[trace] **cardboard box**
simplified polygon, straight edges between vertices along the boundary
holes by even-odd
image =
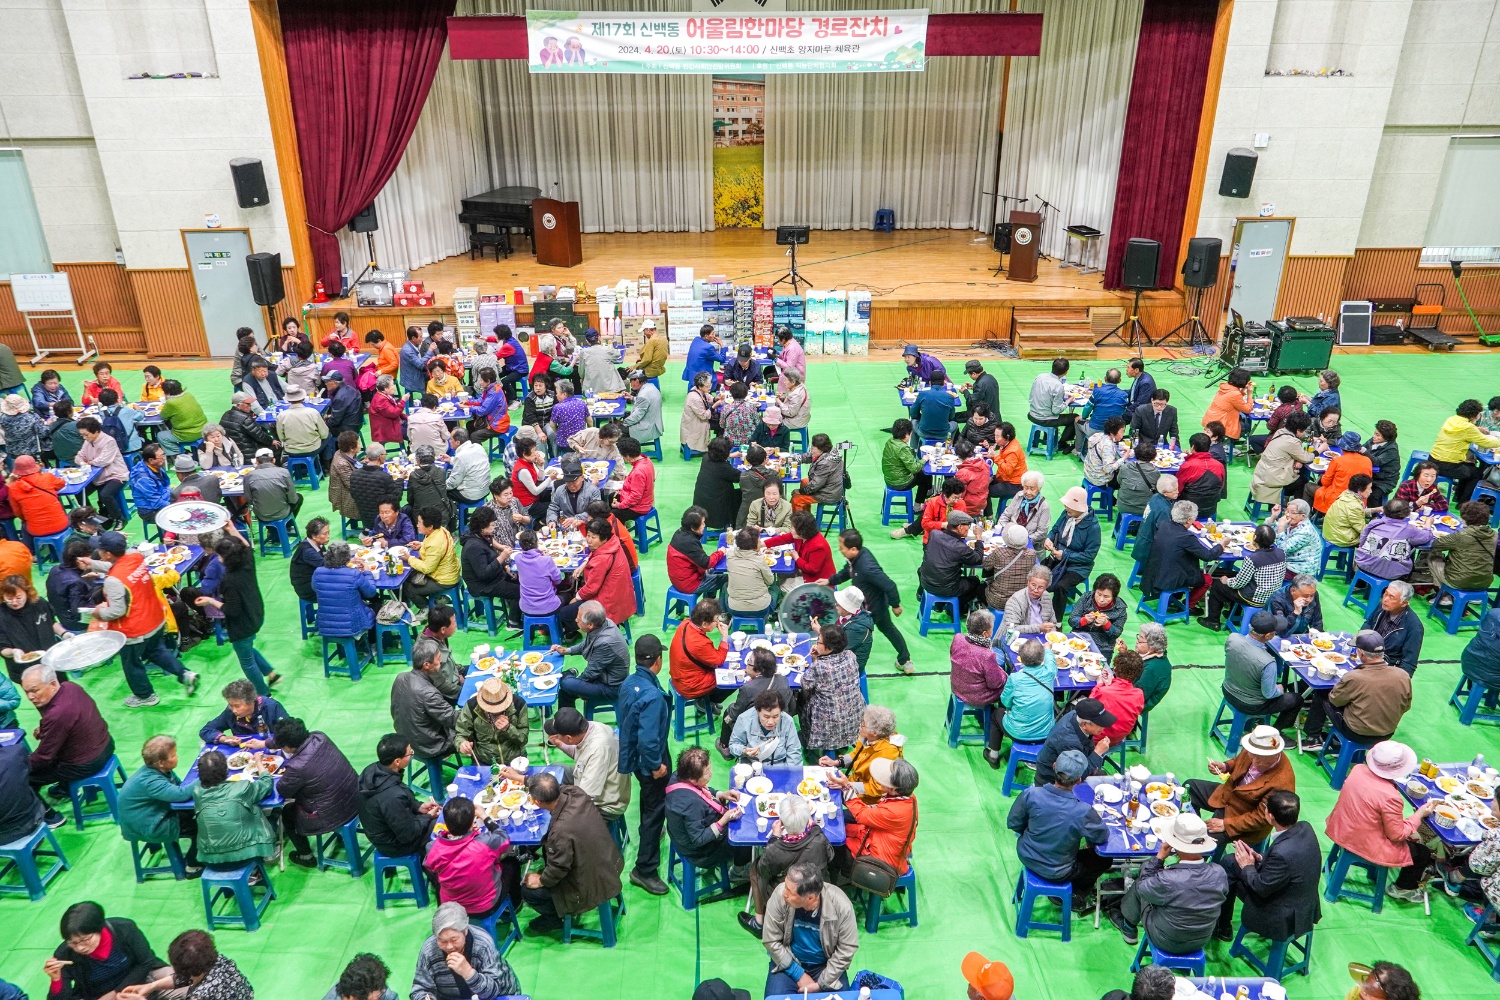
[[[402,292],[395,295],[395,306],[400,307],[426,307],[434,305],[434,296],[430,293],[426,292],[410,293]]]

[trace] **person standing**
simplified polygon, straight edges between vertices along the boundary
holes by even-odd
[[[660,639],[654,635],[643,635],[634,641],[635,670],[621,686],[616,703],[619,734],[619,773],[635,776],[640,787],[640,819],[637,836],[637,859],[629,877],[631,883],[654,895],[665,895],[670,891],[659,876],[661,839],[666,817],[666,791],[670,769],[668,761],[669,704],[658,678],[662,665],[663,649]]]
[[[198,673],[187,670],[165,644],[166,621],[164,605],[154,585],[143,554],[129,549],[125,535],[112,531],[97,535],[94,570],[107,574],[103,586],[103,601],[94,608],[94,617],[108,628],[125,634],[125,643],[120,652],[122,670],[132,693],[124,702],[127,707],[149,707],[160,703],[146,672],[146,662],[154,664],[173,677],[192,695],[198,683]]]
[[[271,685],[281,677],[255,646],[255,637],[264,625],[265,611],[255,569],[254,551],[246,543],[232,536],[224,536],[213,548],[223,563],[225,571],[219,586],[219,598],[200,596],[194,601],[198,606],[211,605],[222,612],[225,631],[238,659],[241,668],[260,696],[269,696]]]
[[[896,669],[908,675],[914,671],[910,650],[902,633],[896,627],[891,616],[903,614],[899,588],[880,565],[873,552],[864,546],[862,534],[853,528],[840,532],[838,549],[846,561],[844,568],[830,578],[829,585],[835,587],[850,582],[864,594],[865,605],[876,627],[895,649],[897,656]]]

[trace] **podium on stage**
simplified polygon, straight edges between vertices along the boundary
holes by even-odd
[[[551,199],[537,198],[532,203],[533,229],[535,236],[535,256],[539,264],[571,268],[582,262],[579,214],[578,202],[564,202]]]
[[[1043,217],[1039,213],[1016,210],[1010,214],[1011,230],[1010,256],[1006,279],[1013,281],[1034,282],[1037,277],[1037,264]]]

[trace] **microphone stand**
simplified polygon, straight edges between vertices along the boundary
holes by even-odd
[[[994,195],[1001,204],[1001,213],[1008,218],[1009,210],[1005,203],[1016,202],[1018,208],[1027,203],[1031,199],[1021,197],[998,194]],[[1001,253],[999,262],[991,275],[998,277],[1004,270],[1004,257]]]
[[[1044,216],[1043,232],[1050,232],[1045,225],[1045,213],[1048,209],[1055,213],[1059,212],[1058,208],[1039,195],[1032,195],[1041,203]],[[1055,262],[1055,258],[1045,252],[1043,243],[1039,240],[1039,260],[1045,260]]]

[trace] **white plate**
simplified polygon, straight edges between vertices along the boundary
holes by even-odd
[[[745,790],[753,795],[764,795],[772,791],[773,786],[771,780],[763,775],[759,775],[751,778],[745,784]]]
[[[546,675],[534,678],[533,685],[536,689],[543,691],[549,690],[556,686],[559,682],[560,678],[556,675]]]

